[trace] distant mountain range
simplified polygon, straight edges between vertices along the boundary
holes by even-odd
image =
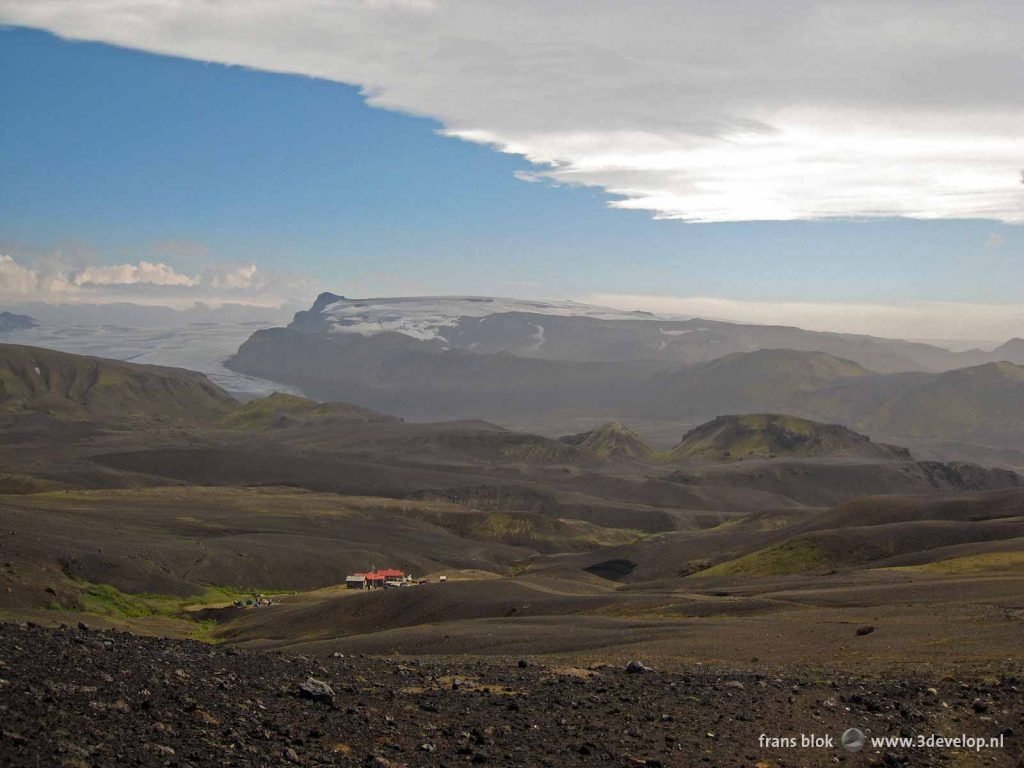
[[[239,372],[293,385],[315,399],[344,401],[416,419],[483,418],[509,423],[550,414],[697,423],[725,414],[779,412],[837,423],[876,436],[939,440],[964,440],[1024,448],[1024,340],[1014,339],[992,351],[954,352],[931,345],[846,334],[813,332],[795,328],[660,317],[565,302],[524,301],[478,297],[435,297],[351,300],[325,292],[287,327],[256,331],[225,365]]]
[[[26,315],[14,314],[3,310],[0,314],[0,332],[7,332],[15,330],[24,330],[32,328],[36,326],[36,322],[30,317]]]
[[[957,352],[927,344],[849,334],[810,331],[788,326],[747,325],[694,318],[687,319],[599,307],[568,301],[557,302],[486,297],[418,297],[351,299],[323,292],[308,311],[298,312],[288,329],[323,338],[338,338],[346,334],[370,337],[398,334],[444,348],[481,354],[508,353],[522,358],[578,362],[657,362],[687,366],[733,354],[772,348],[822,352],[858,363],[875,372],[925,371],[936,372],[1001,360],[1024,363],[1024,340],[1016,339],[991,352],[980,350]]]
[[[772,411],[780,411],[843,424],[874,435],[937,439],[957,439],[1024,445],[1024,367],[1006,362],[990,363],[939,373],[916,372],[876,374],[853,362],[825,354],[779,350],[761,350],[753,353],[733,355],[655,378],[641,411],[645,417],[700,420],[721,414]]]
[[[786,489],[785,496],[799,499],[805,493],[833,496],[828,484],[845,483],[882,482],[907,490],[905,481],[937,488],[966,487],[981,489],[1018,484],[1017,475],[965,465],[915,462],[908,450],[878,443],[845,427],[782,414],[722,415],[690,431],[669,451],[655,450],[627,426],[613,421],[587,432],[555,439],[505,429],[483,421],[455,421],[412,425],[392,416],[342,402],[321,403],[281,392],[241,404],[200,374],[186,370],[121,362],[17,345],[0,344],[0,428],[19,439],[44,437],[55,444],[94,435],[125,435],[111,439],[160,446],[184,438],[189,450],[202,457],[215,444],[246,457],[258,443],[273,454],[329,454],[383,463],[480,466],[597,468],[620,466],[625,472],[668,471],[669,482],[689,487],[693,485],[766,487],[772,493],[808,472],[792,462],[840,461],[816,467],[817,480],[805,482],[811,490]],[[166,454],[167,465],[135,464],[141,455],[108,458],[117,468],[154,474],[185,472],[191,477],[215,477],[229,465],[203,461],[186,470],[172,468],[182,462],[181,448]],[[302,474],[331,472],[330,463],[298,461]],[[254,482],[262,472],[288,472],[286,463],[255,470]],[[996,368],[1017,368],[1004,363]]]

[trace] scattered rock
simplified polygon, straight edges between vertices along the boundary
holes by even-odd
[[[866,625],[858,628],[855,633],[858,636],[865,636],[870,634],[875,631],[875,627],[871,625]]]
[[[320,703],[333,704],[336,695],[332,687],[326,682],[310,677],[299,686],[299,693],[300,697]]]
[[[210,765],[307,766],[345,765],[362,768],[397,768],[419,766],[647,766],[778,765],[779,758],[756,749],[759,733],[800,731],[839,734],[852,723],[868,724],[873,733],[966,731],[989,737],[1004,733],[1008,753],[1017,744],[1008,739],[1024,720],[1024,686],[1016,685],[1016,661],[985,666],[984,675],[957,667],[958,682],[929,691],[932,679],[914,671],[876,676],[826,668],[778,670],[759,675],[719,665],[687,663],[650,669],[641,661],[587,676],[522,673],[517,658],[494,660],[455,657],[396,660],[357,655],[354,663],[337,663],[318,657],[248,651],[235,658],[207,645],[104,631],[90,634],[0,623],[0,676],[10,684],[0,688],[0,763],[13,767],[139,765],[194,767]],[[813,763],[874,766],[945,766],[947,762],[928,755],[911,763],[905,752],[863,754],[859,761],[837,749]],[[115,644],[105,653],[94,648],[109,637]],[[993,750],[987,766],[1004,764]],[[621,674],[627,668],[648,674]]]
[[[628,673],[642,673],[650,671],[650,668],[642,662],[638,660],[632,660],[626,665],[625,670]]]

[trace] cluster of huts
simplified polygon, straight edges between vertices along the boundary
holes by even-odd
[[[371,589],[405,587],[426,584],[430,582],[430,578],[421,578],[415,581],[412,576],[401,570],[395,569],[373,569],[367,572],[349,574],[346,578],[346,586],[350,589]],[[447,582],[447,575],[438,576],[438,582]]]
[[[412,577],[401,570],[395,569],[377,569],[362,573],[349,574],[346,578],[346,586],[350,589],[365,589],[388,588],[408,586],[413,583]]]

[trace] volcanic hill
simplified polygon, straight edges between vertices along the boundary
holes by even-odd
[[[695,459],[745,459],[754,458],[842,456],[881,460],[911,458],[906,450],[875,443],[869,438],[840,425],[820,423],[798,417],[776,414],[723,415],[688,432],[670,454],[672,460]]]

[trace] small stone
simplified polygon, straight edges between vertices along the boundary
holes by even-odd
[[[866,625],[858,628],[855,633],[858,636],[865,636],[870,634],[875,631],[875,627],[871,625]]]
[[[740,690],[744,690],[745,688],[744,684],[740,681],[734,680],[729,680],[724,683],[722,687],[726,688]]]
[[[284,752],[284,758],[289,762],[295,764],[299,764],[303,761],[298,754],[294,749],[289,747]]]
[[[625,669],[627,673],[643,673],[651,670],[646,666],[643,662],[636,660],[632,660],[627,664]]]

